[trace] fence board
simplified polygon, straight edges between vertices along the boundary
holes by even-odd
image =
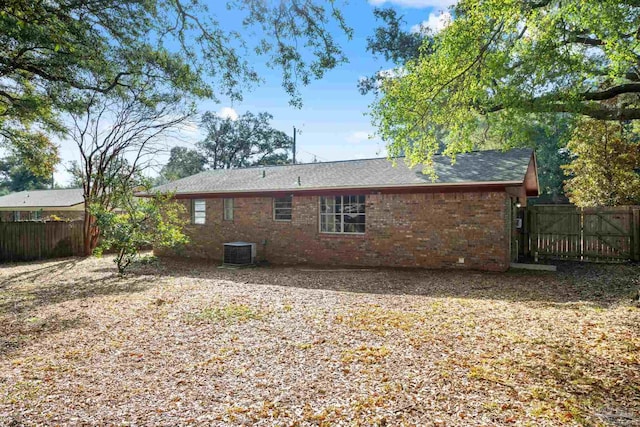
[[[619,207],[586,208],[582,209],[571,206],[552,206],[538,205],[532,207],[530,239],[531,254],[543,258],[568,259],[586,261],[620,261],[636,259],[640,259],[640,211],[638,207],[627,206]]]
[[[83,255],[81,250],[83,238],[82,231],[82,221],[73,221],[71,222],[8,222],[0,223],[0,261],[21,261],[71,256]]]
[[[632,226],[632,253],[633,251],[632,259],[635,261],[640,261],[640,208],[633,208],[632,211],[631,228]]]
[[[563,258],[570,258],[579,255],[580,215],[575,207],[559,206],[544,206],[544,209],[540,209],[540,206],[533,207],[534,219],[531,236],[534,241],[532,246],[540,257],[553,256]]]

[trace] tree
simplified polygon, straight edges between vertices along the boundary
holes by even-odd
[[[359,80],[359,88],[363,94],[376,91],[382,81],[402,72],[407,62],[419,59],[421,54],[426,55],[433,53],[434,31],[406,31],[402,29],[406,21],[392,9],[376,9],[374,14],[384,25],[375,29],[374,36],[367,39],[367,50],[377,56],[382,56],[385,60],[393,63],[396,67],[396,71],[382,70],[373,76]],[[568,157],[564,149],[570,121],[567,117],[550,121],[532,120],[527,138],[519,141],[518,146],[534,148],[538,157],[541,194],[543,199],[560,200],[564,198],[564,175],[560,165],[568,164]],[[496,149],[501,147],[501,139],[487,139],[486,122],[479,116],[478,128],[472,138],[474,149]],[[448,133],[444,127],[439,126],[433,130],[439,142],[437,152],[445,151]]]
[[[422,52],[418,59],[408,61],[398,77],[383,79],[380,96],[373,105],[372,118],[384,140],[389,143],[389,153],[392,157],[402,151],[407,153],[412,161],[429,163],[438,146],[436,131],[440,127],[448,130],[445,154],[453,155],[473,148],[472,137],[479,128],[486,125],[485,137],[497,140],[504,147],[515,146],[524,141],[535,119],[548,120],[559,114],[591,117],[602,120],[634,120],[640,118],[640,75],[638,71],[640,49],[636,37],[640,24],[640,4],[615,0],[588,2],[580,0],[493,1],[461,0],[454,9],[455,20],[435,36],[428,52]]]
[[[572,156],[572,160],[570,164],[564,167],[566,174],[570,177],[566,182],[566,189],[572,203],[582,207],[599,206],[613,206],[640,203],[640,137],[627,126],[617,122],[610,122],[585,119],[577,125],[567,146]]]
[[[220,117],[213,113],[208,112],[203,115],[202,124],[207,133],[206,138],[197,145],[207,160],[207,166],[212,169],[221,169],[259,165],[290,163],[289,155],[293,142],[292,138],[283,132],[274,128],[270,125],[273,115],[263,112],[256,115],[250,112],[245,113],[236,120]]]
[[[36,175],[20,161],[20,159],[14,156],[10,156],[0,161],[0,195],[8,193],[29,190],[50,188],[51,184],[51,177],[45,178]]]
[[[86,180],[84,176],[84,172],[83,168],[78,161],[70,161],[66,167],[66,171],[71,175],[70,179],[68,181],[67,188],[82,188],[83,184]]]
[[[555,126],[541,125],[534,127],[530,146],[534,146],[537,160],[540,192],[538,202],[566,202],[566,198],[564,188],[564,182],[565,176],[563,167],[568,164],[570,160],[569,151],[566,147],[568,136],[570,135],[572,124],[559,120]]]
[[[63,132],[65,128],[61,115],[67,112],[79,114],[91,94],[127,93],[141,82],[153,80],[158,87],[172,87],[175,91],[197,97],[213,98],[222,95],[241,100],[244,87],[262,81],[254,66],[257,54],[269,67],[281,69],[283,87],[295,105],[300,105],[298,86],[322,77],[324,72],[347,60],[326,24],[334,23],[350,37],[351,31],[345,24],[339,8],[332,2],[327,4],[313,0],[295,0],[272,2],[254,0],[217,2],[211,8],[205,0],[136,0],[132,1],[108,0],[99,1],[83,0],[8,0],[3,2],[0,13],[0,142],[24,156],[26,165],[42,175],[49,175],[57,159],[57,151],[49,136],[53,132]]]
[[[94,95],[88,101],[82,114],[72,115],[73,127],[71,138],[77,145],[81,158],[79,165],[85,203],[84,236],[84,249],[86,255],[90,255],[98,242],[99,230],[91,213],[90,207],[100,206],[104,210],[112,210],[117,207],[116,201],[124,197],[120,192],[132,193],[140,183],[142,173],[149,168],[157,166],[154,161],[158,154],[166,149],[162,141],[170,137],[194,115],[193,106],[185,105],[181,97],[172,93],[161,94],[153,91],[153,83],[149,81],[149,88],[142,86],[137,90],[131,89],[127,97],[113,98]]]
[[[571,136],[571,131],[574,125],[574,120],[570,117],[557,117],[550,121],[531,120],[527,133],[516,147],[521,148],[530,148],[535,151],[537,162],[540,194],[532,203],[555,202],[567,202],[564,190],[564,184],[565,174],[562,167],[570,162],[569,153],[566,145]],[[486,125],[474,135],[474,149],[501,149],[501,141],[499,140],[485,138]]]
[[[377,27],[374,31],[374,36],[367,38],[367,50],[372,53],[375,57],[382,56],[386,61],[390,61],[398,67],[402,67],[409,61],[419,57],[421,45],[425,44],[429,53],[432,36],[419,32],[404,31],[401,28],[405,22],[402,15],[400,17],[394,9],[381,9],[377,8],[373,11],[375,18],[383,21],[383,26]],[[372,76],[361,78],[358,85],[361,93],[365,94],[376,91],[379,85],[380,81],[390,74],[389,70],[380,70]]]
[[[101,241],[99,250],[114,250],[116,255],[114,260],[120,274],[124,274],[125,270],[138,256],[140,251],[145,248],[154,247],[174,248],[188,242],[187,236],[183,233],[185,208],[182,204],[172,199],[172,194],[157,195],[146,198],[137,198],[129,191],[119,191],[121,197],[114,201],[119,208],[116,212],[98,204],[92,205],[91,211],[101,232]]]
[[[169,159],[167,163],[162,169],[160,173],[160,178],[165,181],[171,181],[193,175],[203,171],[206,161],[205,157],[196,150],[178,146],[171,149]]]

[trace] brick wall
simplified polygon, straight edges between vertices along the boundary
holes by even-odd
[[[366,233],[362,235],[346,235],[324,234],[319,232],[319,198],[315,196],[293,196],[293,219],[289,222],[273,221],[272,197],[234,198],[234,221],[223,221],[223,198],[206,199],[206,225],[188,225],[186,232],[192,241],[181,252],[157,251],[159,255],[175,255],[222,260],[223,242],[241,241],[258,243],[258,259],[277,264],[305,264],[359,266],[382,266],[448,268],[466,268],[490,270],[507,270],[509,263],[509,245],[506,210],[508,198],[504,192],[471,192],[467,193],[375,194],[366,196]],[[191,200],[183,200],[189,213]],[[464,258],[464,263],[459,263],[459,258]]]

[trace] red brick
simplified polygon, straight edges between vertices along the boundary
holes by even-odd
[[[273,221],[272,197],[234,198],[234,221],[223,221],[222,198],[206,199],[206,225],[189,225],[186,231],[192,241],[181,251],[158,251],[158,255],[174,255],[204,258],[218,261],[222,259],[223,243],[234,241],[257,242],[258,260],[266,260],[274,264],[299,264],[444,268],[466,268],[486,270],[506,270],[509,265],[509,246],[506,213],[509,197],[503,192],[470,192],[466,193],[381,194],[366,195],[366,232],[362,235],[346,235],[324,234],[319,232],[319,198],[315,196],[293,196],[293,219],[289,222]],[[190,212],[190,200],[183,200],[187,207]],[[458,258],[464,258],[464,264],[458,264]]]

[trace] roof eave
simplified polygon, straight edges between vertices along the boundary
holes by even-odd
[[[50,206],[51,205],[43,206],[0,206],[0,211],[15,211],[20,210],[22,211],[39,210],[53,211],[58,210],[84,210],[84,202],[81,202],[68,205]]]
[[[524,183],[527,197],[538,197],[540,193],[539,181],[536,155],[534,150],[531,156],[529,164],[524,178]]]
[[[174,197],[180,199],[185,198],[208,197],[230,197],[234,196],[241,197],[263,196],[283,194],[327,194],[353,192],[377,193],[446,192],[504,190],[507,186],[522,185],[524,181],[490,181],[486,182],[473,182],[455,183],[400,185],[360,186],[328,187],[319,187],[284,189],[252,190],[206,191],[194,192],[175,192],[169,191],[166,193],[174,193]],[[151,197],[155,194],[137,194],[141,197]]]

